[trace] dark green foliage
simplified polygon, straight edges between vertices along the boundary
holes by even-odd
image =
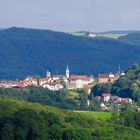
[[[5,123],[2,128],[1,131],[1,138],[0,136],[1,140],[14,140],[13,130],[13,126],[9,123]]]
[[[126,75],[121,78],[115,82],[112,86],[111,93],[114,94],[115,94],[121,97],[127,97],[131,98],[137,102],[140,103],[140,66],[137,64],[134,65],[134,66],[130,68],[126,71]]]
[[[21,135],[20,136],[24,137],[24,133],[25,134],[28,140],[38,140],[38,139],[42,140],[40,139],[45,140],[47,138],[46,135],[47,133],[45,131],[45,121],[43,117],[44,116],[42,116],[33,110],[22,110],[19,112],[17,112],[16,116],[15,114],[15,119],[14,124],[18,124],[16,125],[19,126],[25,131],[17,134]],[[22,131],[21,129],[20,131]],[[19,132],[19,129],[18,130]],[[42,131],[39,131],[40,130]]]
[[[92,140],[91,132],[89,130],[85,129],[75,129],[71,128],[73,129],[66,129],[64,132],[63,139],[66,140]]]
[[[112,117],[110,118],[109,122],[112,123],[120,125],[122,125],[122,127],[132,127],[137,129],[140,130],[140,113],[138,112],[128,110],[128,111],[123,112],[119,113],[112,113]]]
[[[1,116],[0,123],[0,139],[3,140],[101,140],[123,140],[127,139],[129,140],[130,138],[136,140],[140,137],[140,131],[139,131],[135,129],[139,129],[140,119],[139,115],[135,112],[126,112],[126,115],[125,113],[120,115],[120,124],[118,123],[113,124],[113,121],[112,123],[108,123],[104,121],[97,120],[92,117],[84,116],[81,114],[75,112],[69,111],[60,110],[52,107],[44,106],[38,104],[34,104],[22,101],[15,100],[11,99],[6,99],[0,98],[0,118]],[[128,118],[131,115],[128,113],[133,113],[130,118],[134,120],[134,124],[130,122]],[[125,120],[125,123],[123,123],[123,126],[120,125],[122,120]],[[129,128],[124,126],[130,126],[135,128]],[[3,112],[5,112],[5,115],[3,115]],[[9,112],[8,116],[6,113]]]
[[[99,84],[95,85],[92,89],[92,92],[93,96],[100,96],[104,93],[110,93],[110,90],[112,86],[111,84]]]
[[[128,68],[125,73],[126,73],[126,75],[122,77],[121,77],[116,81],[112,84],[100,84],[96,85],[92,88],[92,92],[93,96],[101,96],[102,93],[112,93],[110,94],[115,95],[126,98],[131,98],[136,102],[140,104],[140,65],[136,64],[132,65],[134,66]]]
[[[71,73],[80,74],[92,74],[105,73],[111,71],[116,71],[120,65],[125,68],[135,63],[140,61],[140,57],[139,56],[140,50],[139,46],[131,45],[115,39],[101,38],[90,38],[73,36],[65,33],[49,31],[50,30],[41,30],[18,28],[11,28],[0,31],[0,79],[14,79],[18,78],[20,79],[24,78],[29,75],[41,75],[41,76],[45,75],[46,69],[50,69],[54,73],[65,73],[66,65],[68,62],[71,72]]]
[[[22,99],[26,100],[30,102],[37,102],[42,104],[46,104],[46,105],[58,107],[64,109],[69,109],[74,110],[72,109],[82,110],[80,109],[86,110],[87,108],[87,96],[83,91],[79,91],[80,95],[79,97],[71,98],[69,98],[69,94],[67,90],[55,91],[51,91],[47,89],[45,89],[41,87],[27,87],[29,88],[19,89],[8,89],[0,88],[0,97],[6,97],[11,98]]]
[[[92,101],[91,101],[88,109],[91,110],[97,111],[101,111],[101,104],[99,100],[95,98],[92,98]]]
[[[49,135],[50,139],[55,140],[62,140],[63,132],[63,131],[60,125],[55,124],[51,126],[50,129],[50,137]]]

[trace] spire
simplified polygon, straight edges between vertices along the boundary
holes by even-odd
[[[119,65],[119,70],[121,70],[121,69]]]
[[[119,64],[119,72],[121,72],[121,69]]]
[[[67,64],[66,73],[66,77],[69,78],[70,77],[70,73],[68,65]]]
[[[68,63],[67,65],[67,70],[69,70]]]

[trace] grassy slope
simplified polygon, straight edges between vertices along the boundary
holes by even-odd
[[[39,113],[43,111],[51,112],[56,114],[57,116],[61,117],[64,127],[63,129],[69,130],[69,129],[73,128],[74,131],[79,130],[89,130],[94,136],[95,138],[97,135],[97,138],[107,140],[111,139],[114,140],[116,139],[125,140],[125,139],[130,140],[134,139],[135,140],[139,140],[140,135],[140,131],[136,130],[137,129],[123,127],[111,124],[106,123],[106,122],[95,119],[96,118],[102,119],[101,118],[100,116],[103,116],[103,119],[108,118],[109,113],[101,113],[93,112],[95,113],[87,112],[78,112],[78,113],[71,111],[66,111],[62,110],[52,107],[45,106],[35,103],[30,103],[23,101],[14,100],[12,99],[0,98],[0,117],[7,117],[14,113],[23,109],[28,109],[35,110]]]
[[[69,111],[57,109],[58,108],[48,106],[42,105],[38,103],[32,103],[21,100],[18,100],[6,98],[0,98],[0,107],[1,105],[6,103],[8,108],[5,107],[5,109],[10,110],[14,112],[22,108],[26,109],[26,108],[35,110],[40,112],[41,111],[50,111],[54,113],[60,113],[60,114],[65,116],[68,113],[72,113],[72,112],[76,113],[80,113],[82,115],[86,117],[91,117],[89,118],[104,120],[104,121],[110,118],[111,114],[112,113],[105,112],[101,112],[85,111]],[[9,103],[9,107],[8,105]]]
[[[97,37],[105,37],[109,38],[118,39],[119,37],[126,36],[126,34],[97,34]]]
[[[92,117],[96,119],[99,119],[105,121],[109,119],[110,119],[111,115],[111,113],[109,112],[102,112],[88,111],[74,111],[77,113],[83,114],[85,116]]]

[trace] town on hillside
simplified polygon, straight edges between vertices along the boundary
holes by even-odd
[[[30,76],[20,81],[11,81],[3,80],[5,81],[0,81],[0,87],[3,88],[24,88],[30,86],[38,86],[49,89],[49,90],[53,91],[57,91],[63,89],[73,90],[76,89],[83,89],[89,96],[91,93],[91,89],[97,84],[106,84],[115,82],[116,80],[125,75],[124,71],[121,71],[119,68],[119,71],[115,73],[115,74],[111,72],[108,74],[99,74],[98,77],[94,77],[93,75],[71,75],[70,72],[68,65],[66,68],[65,75],[54,75],[48,70],[47,69],[46,75],[47,76],[43,78],[37,77],[32,77]],[[108,103],[128,103],[132,104],[132,100],[129,98],[122,98],[117,96],[113,96],[109,93],[102,93],[102,96],[96,96],[96,98],[99,102],[100,101],[102,109],[104,110],[108,109],[107,108],[105,104]],[[89,102],[87,99],[87,103],[89,106]]]

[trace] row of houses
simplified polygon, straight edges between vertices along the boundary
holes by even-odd
[[[100,84],[105,83],[113,83],[114,82],[122,76],[126,75],[125,74],[124,71],[118,71],[118,72],[114,74],[110,72],[109,74],[99,74],[98,77],[98,83],[102,83]]]
[[[44,88],[48,88],[50,90],[54,91],[59,90],[64,88],[71,89],[85,89],[90,93],[92,85],[94,82],[94,78],[93,76],[81,75],[70,75],[69,69],[67,65],[66,74],[67,75],[52,75],[48,70],[45,78],[40,78],[28,77],[25,79],[21,81],[1,81],[0,83],[0,87],[8,88],[17,87],[21,88],[29,86],[40,86]]]
[[[132,104],[132,99],[130,98],[122,98],[118,96],[112,96],[111,94],[107,93],[103,93],[102,96],[98,96],[97,98],[102,102],[106,102],[115,103],[128,103]]]
[[[65,88],[70,89],[84,89],[89,93],[91,92],[91,88],[97,83],[95,83],[95,79],[91,74],[90,76],[86,75],[70,75],[70,71],[68,65],[66,69],[66,74],[64,75],[52,75],[50,71],[47,71],[46,73],[46,77],[44,78],[40,78],[28,77],[25,79],[21,81],[0,81],[0,87],[10,88],[13,87],[19,87],[21,88],[29,86],[41,86],[45,88],[47,88],[53,91],[58,90]],[[121,75],[122,76],[126,74],[122,71],[115,74],[111,73],[107,74],[99,74],[98,77],[98,83],[111,83],[118,79]]]

